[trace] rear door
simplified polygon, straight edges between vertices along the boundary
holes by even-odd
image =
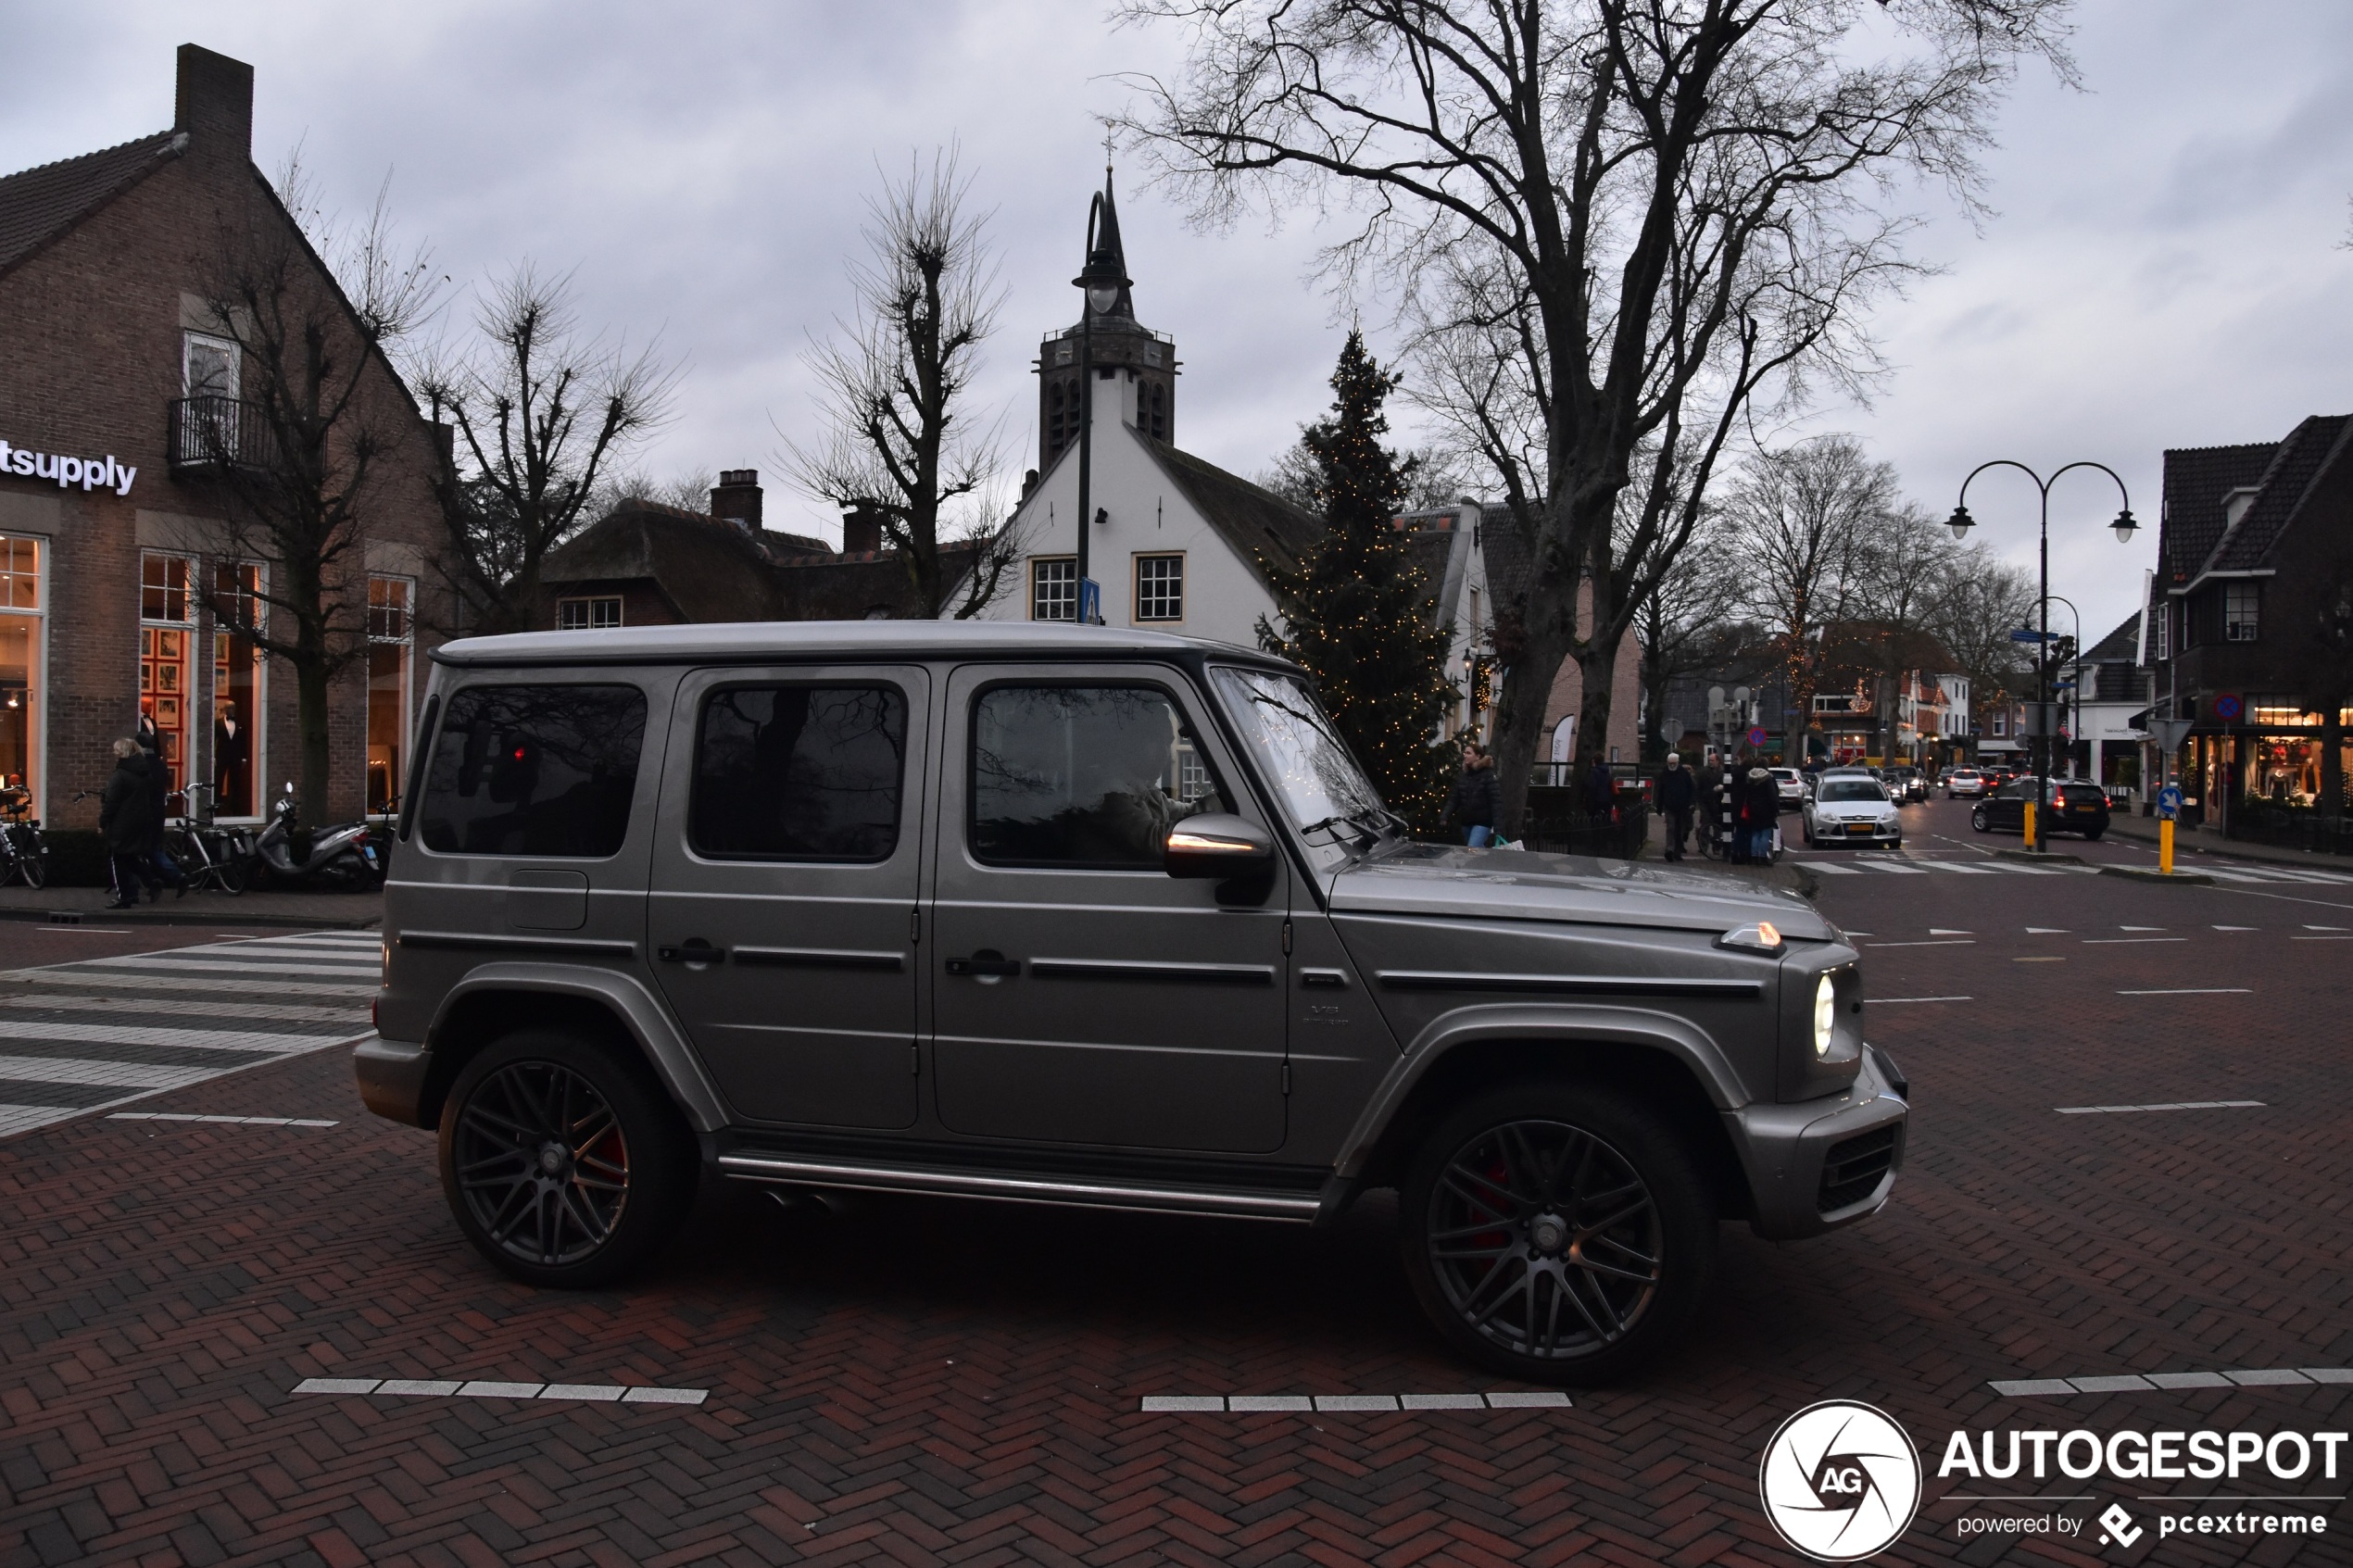
[[[856,1129],[905,1129],[916,1121],[918,1060],[914,949],[929,696],[928,676],[921,667],[701,671],[685,678],[674,709],[648,900],[648,942],[664,991],[738,1117],[755,1121]]]
[[[1199,696],[1176,671],[1140,666],[1085,676],[1051,667],[963,667],[950,678],[934,911],[922,950],[933,970],[934,1083],[939,1121],[959,1135],[1056,1144],[1218,1152],[1272,1152],[1285,1141],[1285,921],[1291,872],[1284,864],[1250,900],[1221,902],[1219,884],[1169,878],[1161,864],[1167,826],[1196,810],[1232,810],[1265,826],[1256,805],[1234,791],[1237,770],[1199,721]]]

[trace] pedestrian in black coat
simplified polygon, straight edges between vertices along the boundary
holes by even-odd
[[[1684,845],[1691,830],[1692,809],[1697,798],[1696,782],[1691,771],[1683,767],[1679,754],[1670,752],[1666,759],[1667,765],[1657,783],[1658,804],[1665,816],[1667,838],[1666,859],[1680,860],[1684,858]]]
[[[177,897],[184,897],[187,880],[163,846],[165,825],[169,816],[170,769],[160,755],[159,735],[150,715],[142,712],[134,739],[144,754],[148,771],[150,802],[148,834],[145,851],[150,869],[145,879],[152,899],[159,899],[161,883],[174,886]]]
[[[1475,742],[1466,742],[1462,746],[1463,771],[1452,793],[1442,819],[1464,828],[1466,847],[1486,847],[1491,844],[1500,801],[1492,758]]]
[[[109,909],[126,909],[137,904],[139,888],[154,884],[154,873],[147,848],[153,809],[148,759],[136,741],[126,737],[114,743],[117,764],[102,793],[98,824],[110,856],[116,896]]]
[[[1584,802],[1587,816],[1598,822],[1610,820],[1615,805],[1615,781],[1608,764],[1597,758],[1585,781]]]

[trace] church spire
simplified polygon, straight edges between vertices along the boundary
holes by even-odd
[[[1125,280],[1127,276],[1115,205],[1113,167],[1109,159],[1110,147],[1107,136],[1105,177],[1101,219],[1096,229],[1094,248],[1088,257],[1088,271],[1109,270]],[[1103,316],[1135,320],[1130,286],[1123,281],[1115,304]]]

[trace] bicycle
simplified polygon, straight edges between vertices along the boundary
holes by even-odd
[[[183,811],[178,819],[166,818],[164,841],[166,850],[178,864],[191,890],[215,889],[230,896],[242,895],[249,884],[251,852],[242,844],[240,832],[195,818],[195,797],[217,795],[214,786],[194,783],[174,793],[182,802]]]
[[[28,818],[31,801],[31,792],[18,785],[0,789],[0,886],[19,878],[30,888],[38,889],[46,884],[45,849],[39,819]]]

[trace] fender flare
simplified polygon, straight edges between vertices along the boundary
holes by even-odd
[[[1420,1083],[1439,1061],[1459,1047],[1491,1040],[1556,1044],[1603,1043],[1653,1048],[1689,1070],[1718,1113],[1743,1109],[1752,1098],[1712,1037],[1678,1014],[1653,1009],[1596,1003],[1523,1003],[1474,1004],[1448,1011],[1428,1023],[1392,1067],[1351,1129],[1334,1173],[1340,1183],[1353,1183]]]
[[[627,973],[579,965],[509,961],[477,965],[447,993],[425,1035],[428,1051],[439,1041],[451,1013],[469,997],[491,991],[527,992],[574,997],[598,1003],[614,1015],[631,1035],[677,1106],[697,1133],[714,1134],[728,1124],[728,1115],[720,1092],[661,1005],[641,982]]]

